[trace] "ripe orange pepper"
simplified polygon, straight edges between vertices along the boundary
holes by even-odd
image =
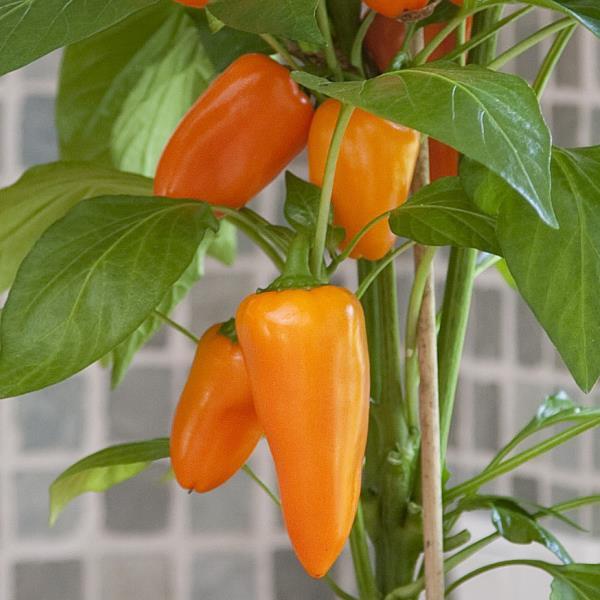
[[[290,77],[288,70],[268,57],[260,54],[247,54],[237,59],[214,81],[183,118],[165,148],[158,165],[154,185],[155,195],[203,200],[210,203],[240,208],[265,187],[305,146],[313,112],[310,100]]]
[[[273,456],[279,483],[284,519],[295,552],[307,572],[317,578],[325,575],[341,552],[352,526],[360,493],[361,471],[367,435],[369,400],[369,363],[363,309],[355,296],[345,289],[329,285],[310,289],[295,289],[259,293],[246,298],[239,307],[236,318],[237,332],[248,370],[255,407]]]
[[[365,0],[365,4],[377,12],[388,17],[398,17],[403,11],[417,10],[426,6],[429,0]]]
[[[382,119],[360,109],[355,109],[346,130],[338,159],[332,199],[335,223],[346,230],[343,246],[369,222],[385,212],[399,206],[407,199],[419,150],[419,133],[413,130]],[[308,146],[309,174],[310,180],[317,185],[322,185],[327,155],[340,109],[340,103],[334,100],[327,100],[316,111],[310,131]],[[395,239],[386,219],[378,223],[363,236],[351,255],[355,258],[363,257],[372,260],[380,259],[391,249]]]
[[[244,361],[239,345],[221,332],[221,325],[217,324],[210,328],[200,340],[188,378],[175,413],[170,440],[171,463],[177,480],[184,489],[206,492],[222,484],[238,471],[253,451],[262,433],[254,408]]]
[[[378,13],[373,20],[368,30],[364,40],[364,44],[365,48],[381,72],[387,70],[392,60],[400,50],[404,41],[406,28],[404,23],[395,19],[386,17]]]

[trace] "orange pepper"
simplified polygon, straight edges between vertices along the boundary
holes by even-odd
[[[378,13],[373,20],[368,30],[364,40],[364,44],[365,48],[381,72],[388,69],[392,60],[400,50],[404,41],[406,28],[404,23],[395,19],[386,17]]]
[[[398,17],[403,11],[417,10],[426,6],[429,0],[365,0],[365,4],[377,12],[388,17]]]
[[[238,344],[220,332],[221,325],[217,324],[210,328],[200,340],[188,378],[176,410],[171,432],[170,449],[172,466],[177,480],[184,489],[206,492],[222,484],[238,471],[253,451],[262,433],[254,408],[247,374],[241,350]]]
[[[413,130],[380,118],[362,110],[355,109],[346,130],[338,159],[332,199],[335,223],[345,229],[345,238],[343,246],[371,220],[389,210],[396,208],[407,199],[419,150],[419,133]],[[310,131],[308,146],[309,172],[310,180],[317,185],[322,185],[327,155],[340,109],[340,102],[328,99],[316,111]],[[351,255],[355,258],[363,257],[372,260],[381,259],[391,248],[395,239],[386,219],[378,223],[363,236]]]
[[[310,100],[290,77],[288,70],[273,60],[261,54],[247,54],[237,59],[214,81],[183,118],[165,148],[158,165],[154,185],[155,195],[183,198],[192,198],[235,208],[242,207],[276,177],[279,173],[305,146],[313,113]]]
[[[341,552],[352,526],[360,493],[361,472],[367,434],[369,401],[369,363],[363,310],[359,301],[347,290],[332,285],[307,289],[296,289],[259,293],[244,299],[237,312],[236,323],[238,336],[248,370],[255,407],[273,456],[279,483],[284,520],[294,549],[305,570],[313,577],[324,576]]]

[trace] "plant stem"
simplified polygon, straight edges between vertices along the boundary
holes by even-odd
[[[572,26],[574,20],[570,17],[565,17],[541,29],[524,39],[514,46],[497,57],[486,66],[490,69],[496,70],[504,66],[504,65],[550,36],[564,29]]]
[[[542,96],[553,72],[565,49],[576,29],[577,25],[574,23],[559,33],[552,45],[542,64],[535,80],[532,86],[539,99]]]
[[[379,262],[377,268],[371,271],[360,284],[355,293],[357,298],[361,299],[370,286],[385,268],[401,254],[415,245],[415,241],[407,241],[391,252]]]
[[[196,346],[199,342],[199,338],[195,336],[192,332],[180,324],[173,320],[165,314],[157,309],[154,309],[153,313],[161,319],[172,328],[178,331],[191,340]]]
[[[436,325],[433,265],[431,260],[424,289],[418,326],[418,349],[420,380],[419,393],[421,444],[421,481],[423,516],[424,558],[426,590],[427,600],[443,600],[445,587],[443,551],[442,476],[440,454],[440,419],[439,410]],[[415,259],[419,262],[422,256],[427,254],[428,248],[417,245],[415,249]]]
[[[240,219],[237,215],[227,216],[227,220],[235,226],[241,231],[261,249],[279,271],[282,271],[284,265],[284,261],[278,251],[273,247],[269,241],[265,239],[259,230],[243,219]]]
[[[351,105],[342,104],[336,125],[333,134],[327,157],[324,176],[321,191],[314,245],[311,258],[311,265],[312,271],[316,278],[321,280],[323,261],[323,256],[325,248],[331,201],[335,176],[336,164],[341,148],[344,133],[352,115],[353,109]]]
[[[492,37],[502,28],[532,11],[535,8],[531,6],[527,6],[514,12],[503,19],[498,21],[490,27],[471,37],[471,39],[460,45],[445,56],[445,60],[453,60],[462,55],[466,52],[478,46]]]
[[[316,15],[319,26],[325,40],[325,44],[324,48],[325,56],[328,66],[334,75],[335,78],[338,82],[343,80],[342,70],[336,55],[330,28],[326,0],[319,0],[317,7],[317,11]]]
[[[489,268],[495,265],[502,260],[502,257],[494,255],[490,255],[490,256],[486,258],[476,265],[474,275],[475,279]]]
[[[377,12],[370,10],[364,18],[357,32],[353,42],[350,59],[352,65],[358,69],[363,78],[365,77],[363,62],[363,42],[368,30],[376,15]]]
[[[441,317],[438,346],[440,402],[441,457],[445,459],[446,452],[462,355],[470,308],[477,256],[477,251],[472,249],[452,248],[449,259]]]
[[[350,535],[350,545],[352,557],[359,594],[361,600],[378,600],[379,594],[373,573],[370,560],[365,530],[363,513],[361,502],[359,502],[355,519]]]
[[[475,491],[484,484],[514,469],[540,455],[592,428],[600,425],[600,417],[566,429],[553,437],[538,444],[491,468],[487,468],[476,476],[448,490],[444,496],[444,502],[448,503],[461,496]]]
[[[259,35],[266,43],[274,49],[276,53],[280,55],[287,63],[291,67],[296,70],[299,70],[301,67],[294,57],[288,51],[283,44],[278,41],[273,35],[265,33]]]
[[[410,296],[407,314],[405,349],[405,393],[407,412],[406,417],[409,428],[414,431],[418,430],[418,395],[419,377],[417,347],[417,330],[422,301],[430,270],[430,266],[435,254],[435,249],[428,246],[426,251],[421,255],[419,265],[416,271]]]

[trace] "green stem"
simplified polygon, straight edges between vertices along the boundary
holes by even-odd
[[[245,220],[240,218],[236,215],[228,216],[225,218],[229,221],[241,231],[261,249],[279,271],[283,270],[284,261],[280,254],[262,234],[260,229],[257,228]]]
[[[445,60],[453,60],[481,44],[497,34],[498,31],[507,25],[532,11],[535,8],[531,6],[527,6],[514,12],[503,19],[496,22],[490,27],[471,37],[471,39],[460,45],[445,56]]]
[[[351,105],[342,104],[329,149],[326,162],[324,176],[321,191],[314,246],[312,254],[311,267],[314,275],[320,280],[322,275],[323,257],[325,248],[331,201],[335,176],[336,165],[340,152],[344,133],[352,115],[353,109]]]
[[[376,11],[369,11],[363,20],[357,32],[353,42],[350,59],[352,65],[358,69],[363,78],[365,77],[363,62],[363,42],[368,30],[376,15]]]
[[[477,257],[477,251],[472,249],[452,248],[448,266],[438,341],[439,380],[440,394],[440,441],[442,461],[445,458],[463,349],[468,320],[473,287],[475,268]]]
[[[576,29],[577,25],[574,23],[559,33],[552,45],[542,64],[532,87],[539,99],[542,96],[553,72],[565,49]]]
[[[328,66],[334,75],[335,78],[338,82],[343,80],[342,70],[336,55],[330,28],[326,0],[319,0],[317,7],[317,11],[316,15],[319,26],[325,40],[325,44],[324,48],[325,56]]]
[[[379,262],[376,268],[369,273],[362,281],[357,289],[355,294],[358,299],[361,299],[370,286],[388,265],[395,260],[396,257],[415,245],[415,241],[407,241],[391,252]]]
[[[352,252],[366,233],[379,222],[389,217],[393,210],[389,210],[379,215],[373,219],[360,229],[358,233],[352,238],[345,248],[331,263],[328,267],[328,273],[329,275],[333,274],[339,265],[349,257]]]
[[[355,519],[350,535],[350,545],[352,557],[359,594],[361,600],[376,600],[380,597],[375,580],[371,564],[366,537],[362,507],[361,501],[359,502]]]
[[[157,309],[154,309],[153,313],[161,319],[172,328],[178,331],[184,335],[191,340],[194,344],[198,344],[199,340],[193,333],[180,324],[173,320],[165,314]]]
[[[491,468],[487,468],[476,476],[448,490],[444,495],[444,502],[448,503],[461,496],[475,491],[484,484],[514,469],[540,455],[592,428],[600,425],[600,417],[568,429],[538,444]]]
[[[474,273],[475,279],[489,268],[495,265],[502,260],[502,257],[494,255],[491,255],[486,258],[477,264]]]
[[[421,261],[416,271],[410,296],[407,314],[405,349],[405,393],[407,413],[406,417],[409,428],[414,431],[418,431],[419,415],[419,397],[418,393],[419,383],[419,367],[417,351],[417,330],[423,295],[436,249],[432,247],[427,247],[422,256]]]
[[[337,597],[343,600],[358,600],[357,598],[342,589],[335,581],[331,576],[327,574],[322,578],[325,582]]]
[[[283,44],[278,41],[273,35],[265,33],[259,35],[267,44],[273,48],[273,50],[283,58],[292,69],[299,70],[301,66],[286,48]]]
[[[570,17],[565,17],[541,29],[524,39],[514,46],[497,57],[486,66],[490,69],[495,70],[499,69],[512,60],[544,40],[548,37],[554,34],[572,26],[574,20]]]

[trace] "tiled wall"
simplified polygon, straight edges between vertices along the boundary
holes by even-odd
[[[80,457],[112,443],[167,435],[171,413],[190,363],[193,350],[186,338],[172,331],[161,331],[137,358],[122,386],[111,392],[106,372],[96,365],[68,381],[29,396],[0,403],[0,600],[239,600],[321,600],[333,597],[326,587],[305,577],[289,550],[278,513],[260,490],[241,474],[213,494],[190,496],[163,479],[164,467],[156,466],[137,478],[100,495],[89,494],[70,505],[53,529],[47,528],[47,486],[60,471]],[[462,477],[483,466],[515,429],[529,419],[544,395],[562,387],[579,397],[566,371],[525,305],[494,271],[481,276],[475,295],[457,409],[458,426],[453,430],[450,451],[455,478]],[[12,182],[26,167],[56,159],[56,138],[53,129],[53,98],[59,58],[56,54],[0,79],[0,184]],[[600,143],[600,44],[586,33],[575,37],[548,93],[545,109],[559,145]],[[517,477],[500,479],[494,489],[548,503],[600,490],[600,433],[588,436],[521,469]],[[240,239],[240,257],[231,270],[210,262],[207,274],[175,316],[198,334],[215,321],[230,317],[241,297],[273,278],[272,269],[246,241]],[[281,183],[277,181],[254,204],[268,216],[279,219]],[[258,473],[273,484],[272,469],[263,444],[251,460]],[[530,77],[544,49],[517,60],[517,71]],[[600,510],[585,510],[577,517],[600,537]],[[411,266],[410,260],[401,260],[399,290],[405,301]],[[504,598],[517,578],[496,574],[494,589]],[[352,574],[345,560],[336,573],[342,585],[352,590]],[[600,545],[577,539],[577,551],[600,556]],[[545,598],[545,579],[537,588],[529,578],[527,598]],[[519,35],[527,32],[539,17],[532,15],[518,24]],[[339,281],[353,287],[354,275],[346,270]],[[461,598],[479,598],[474,588],[467,588]],[[302,175],[301,160],[295,170]]]

